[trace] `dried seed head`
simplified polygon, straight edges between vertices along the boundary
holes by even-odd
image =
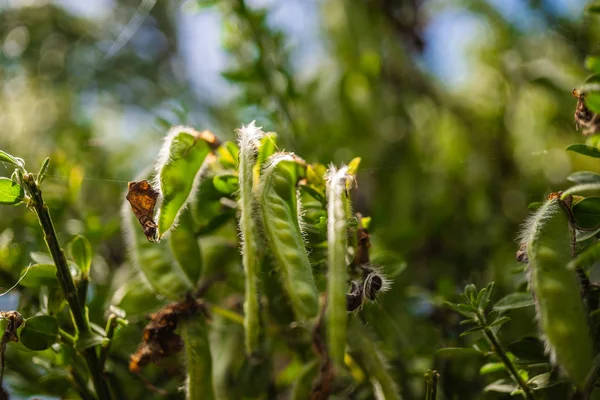
[[[351,281],[351,291],[346,294],[347,306],[347,311],[354,311],[361,307],[363,302],[363,290],[361,285],[355,281]]]

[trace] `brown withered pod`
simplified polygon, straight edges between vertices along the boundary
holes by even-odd
[[[183,348],[183,343],[181,338],[175,331],[179,322],[186,318],[191,318],[197,316],[201,311],[207,319],[211,318],[206,304],[202,298],[205,294],[209,287],[215,283],[224,279],[224,275],[217,275],[202,281],[196,293],[187,295],[183,300],[169,304],[156,312],[150,315],[150,321],[145,327],[143,331],[142,340],[135,353],[130,356],[129,370],[134,373],[139,373],[142,367],[150,363],[157,363],[161,360],[177,353]]]
[[[586,106],[585,101],[586,93],[577,89],[572,89],[572,94],[577,100],[576,111],[575,109],[574,117],[577,130],[581,130],[582,134],[586,136],[592,135],[600,132],[600,116],[592,111]]]

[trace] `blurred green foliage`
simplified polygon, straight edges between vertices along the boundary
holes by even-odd
[[[566,187],[568,173],[578,170],[600,171],[593,159],[563,151],[566,145],[578,140],[573,121],[575,102],[569,91],[586,80],[585,57],[595,49],[600,35],[598,17],[581,12],[575,19],[561,14],[549,2],[525,1],[525,25],[504,15],[487,0],[449,1],[324,0],[316,3],[319,34],[324,53],[313,71],[299,70],[289,36],[271,22],[276,7],[260,9],[241,0],[156,2],[133,37],[113,55],[108,50],[140,7],[139,0],[116,1],[105,17],[86,19],[50,1],[0,1],[0,148],[36,165],[47,155],[52,159],[43,190],[63,244],[82,233],[94,248],[89,295],[91,320],[102,321],[115,292],[120,296],[137,296],[132,263],[127,259],[119,213],[128,182],[148,173],[142,169],[153,159],[169,124],[192,124],[200,130],[209,128],[222,139],[232,138],[234,129],[254,119],[267,130],[277,131],[283,148],[295,150],[309,162],[334,163],[362,156],[354,207],[371,218],[373,260],[394,273],[392,289],[362,311],[406,399],[422,399],[425,388],[423,373],[433,366],[440,374],[439,397],[451,399],[477,399],[487,381],[479,375],[480,362],[471,358],[457,364],[434,356],[436,349],[466,345],[470,339],[460,337],[459,317],[443,306],[443,301],[454,297],[468,281],[480,287],[495,280],[497,299],[525,283],[521,275],[513,275],[516,233],[530,202],[541,201],[547,193]],[[223,74],[235,91],[226,101],[190,87],[191,72],[183,64],[180,52],[181,40],[192,40],[177,29],[181,13],[215,13],[222,24],[222,48],[227,54],[227,68]],[[448,86],[423,68],[424,34],[447,11],[464,10],[479,21],[467,52],[468,77],[460,86]],[[1,207],[0,212],[0,286],[11,287],[44,244],[35,215],[24,208]],[[141,398],[148,390],[145,384],[127,371],[128,355],[136,349],[144,322],[141,314],[114,338],[115,387],[128,398]],[[7,380],[14,393],[31,393],[27,382],[38,382],[41,390],[61,396],[60,376],[45,375],[50,366],[20,362],[32,356],[11,347],[7,353]],[[513,322],[503,327],[501,340],[507,343],[535,331],[532,307],[511,311]],[[166,363],[146,373],[155,385],[175,393],[179,384],[177,366]],[[236,245],[226,241],[204,254],[206,268],[216,270]],[[37,310],[26,308],[31,299],[14,289],[2,310],[18,308],[25,316],[34,315]],[[239,336],[238,327],[217,319],[213,324]],[[202,220],[202,207],[192,207],[193,214]],[[500,398],[498,394],[486,393],[486,398]],[[206,203],[215,204],[216,195]]]

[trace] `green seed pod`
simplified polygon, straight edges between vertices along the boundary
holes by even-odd
[[[569,226],[569,218],[560,199],[555,198],[547,201],[526,223],[521,242],[527,243],[527,251],[529,262],[530,283],[536,299],[537,320],[544,336],[552,361],[560,365],[569,377],[581,390],[584,386],[586,377],[592,365],[593,347],[589,336],[584,305],[580,298],[580,291],[574,271],[567,268],[571,258],[571,247],[572,237]]]
[[[347,226],[349,201],[346,191],[346,183],[349,178],[347,173],[348,167],[344,166],[340,170],[332,166],[328,169],[327,180],[327,207],[328,221],[327,225],[328,257],[328,280],[327,293],[328,299],[327,308],[327,344],[330,356],[337,366],[343,365],[343,361],[346,342],[347,316],[347,300],[346,291],[348,276],[346,259],[347,249]]]
[[[263,136],[263,132],[252,123],[240,129],[238,133],[239,157],[239,176],[240,188],[238,192],[238,200],[240,207],[239,225],[242,244],[243,263],[245,274],[245,290],[244,313],[245,341],[246,353],[251,354],[258,348],[260,326],[259,319],[259,306],[257,290],[257,269],[259,260],[256,227],[252,215],[255,208],[255,202],[253,190],[253,169],[256,162],[256,143]]]
[[[296,157],[287,153],[279,153],[271,157],[263,172],[259,192],[259,201],[264,223],[264,227],[273,255],[282,271],[283,284],[290,298],[292,306],[297,317],[302,318],[314,317],[318,312],[318,293],[309,260],[305,249],[298,219],[298,209],[296,189],[296,185],[300,172],[300,166]]]

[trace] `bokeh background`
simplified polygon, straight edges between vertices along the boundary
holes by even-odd
[[[94,277],[97,293],[108,291],[114,272],[127,266],[119,213],[126,185],[151,164],[170,125],[183,124],[212,131],[224,140],[233,138],[235,129],[253,120],[266,131],[276,131],[284,148],[296,152],[310,162],[338,163],[362,156],[354,205],[364,215],[371,215],[372,246],[405,269],[394,278],[394,288],[379,301],[388,314],[379,330],[406,399],[421,397],[424,370],[434,366],[442,372],[443,398],[476,398],[483,385],[476,362],[452,363],[433,358],[438,347],[466,344],[458,338],[457,317],[441,305],[471,281],[479,286],[497,281],[497,298],[523,283],[523,275],[515,275],[516,236],[530,204],[567,185],[566,176],[574,170],[599,170],[589,159],[563,151],[566,145],[581,140],[572,120],[575,102],[569,91],[586,80],[585,56],[599,51],[600,23],[584,13],[585,0],[180,0],[0,0],[0,148],[25,160],[33,171],[45,156],[52,158],[44,194],[64,241],[79,232],[89,238],[96,251]],[[44,248],[34,214],[21,207],[0,208],[0,286],[9,288],[30,261],[29,253]],[[531,309],[517,312],[502,333],[507,341],[533,329]],[[17,308],[18,290],[1,298],[2,311]],[[0,175],[10,175],[10,168],[0,165]]]

